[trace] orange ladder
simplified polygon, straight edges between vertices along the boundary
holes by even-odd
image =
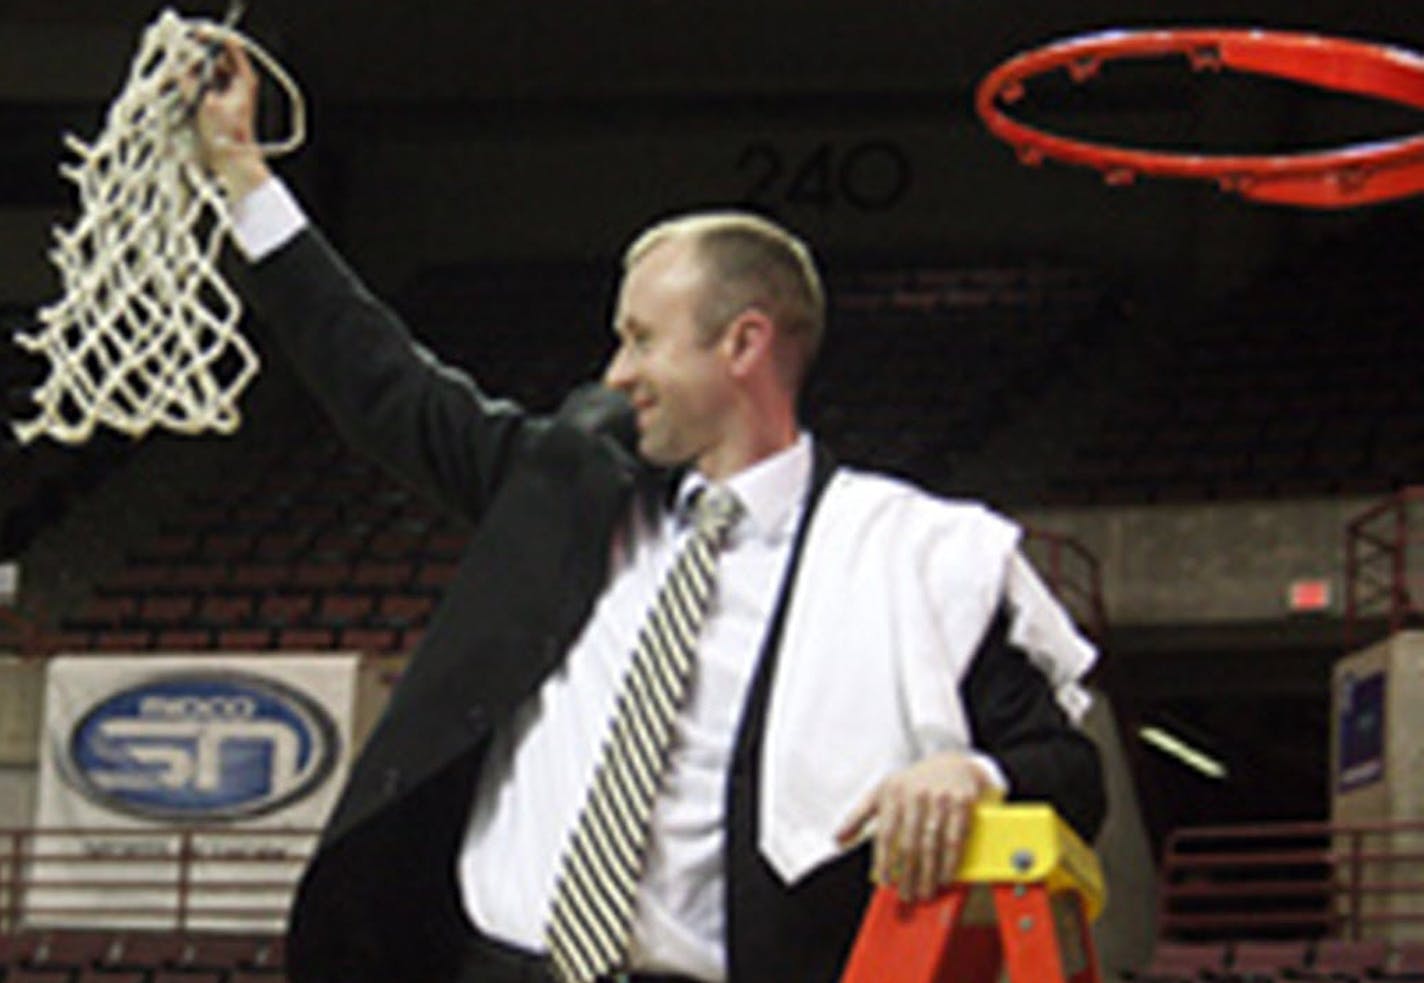
[[[1089,923],[1099,915],[1106,897],[1099,859],[1049,806],[1036,804],[979,805],[963,850],[956,881],[933,900],[905,903],[891,887],[875,889],[840,983],[997,983],[1002,970],[1010,983],[1100,983],[1100,972]]]

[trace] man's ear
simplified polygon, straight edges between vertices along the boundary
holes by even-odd
[[[776,325],[766,313],[758,308],[752,307],[740,313],[729,326],[723,337],[723,344],[732,375],[744,378],[760,366],[771,362],[775,337]]]

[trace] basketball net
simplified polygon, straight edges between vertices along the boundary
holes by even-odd
[[[19,347],[48,359],[49,375],[32,394],[39,415],[13,425],[17,440],[26,444],[43,435],[71,445],[86,441],[99,423],[137,439],[156,426],[182,433],[233,432],[241,422],[236,399],[259,371],[258,355],[238,330],[243,306],[217,269],[222,244],[230,229],[228,207],[218,183],[200,164],[192,116],[194,96],[185,97],[178,80],[208,75],[218,42],[233,32],[221,25],[185,19],[167,9],[145,30],[125,86],[109,108],[103,130],[92,145],[68,134],[63,141],[78,160],[59,169],[79,190],[80,217],[70,229],[55,227],[51,258],[62,280],[63,298],[39,311],[40,330],[14,336]],[[262,146],[268,155],[289,152],[304,139],[303,100],[292,81],[268,55],[247,38],[237,38],[285,88],[292,102],[292,135],[280,144]]]

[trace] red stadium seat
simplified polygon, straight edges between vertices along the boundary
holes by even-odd
[[[450,530],[442,529],[434,532],[430,535],[425,545],[424,554],[429,557],[443,559],[456,559],[463,554],[471,534],[465,530]]]
[[[172,584],[171,564],[164,561],[133,560],[113,572],[102,587],[110,591],[140,593],[167,588]]]
[[[335,647],[335,632],[329,629],[308,627],[282,629],[278,634],[276,644],[280,650],[323,650]]]
[[[198,623],[208,627],[221,628],[240,626],[252,618],[254,610],[254,603],[251,597],[238,595],[229,596],[219,595],[210,595],[203,598],[193,619]]]
[[[382,624],[398,627],[404,627],[423,624],[428,620],[435,606],[435,600],[427,595],[390,594],[380,599],[376,619]]]
[[[289,585],[291,581],[291,574],[287,564],[273,561],[255,561],[248,563],[240,563],[231,568],[228,577],[228,583],[231,587],[254,591],[266,591]]]
[[[12,966],[3,977],[5,983],[71,983],[75,970],[58,968],[46,969],[30,968],[22,966]]]
[[[79,615],[71,620],[72,625],[108,629],[124,627],[132,623],[138,611],[138,598],[127,594],[100,596],[92,598],[85,603]]]
[[[175,628],[160,630],[157,635],[154,647],[157,651],[174,652],[205,650],[211,648],[214,642],[213,632],[203,628]]]
[[[1149,963],[1140,971],[1122,973],[1124,979],[1138,983],[1194,983],[1205,978],[1220,975],[1230,963],[1231,949],[1229,942],[1177,942],[1158,940]]]
[[[292,582],[299,587],[314,589],[328,589],[345,587],[349,582],[351,575],[350,563],[344,562],[329,562],[312,561],[297,563],[293,571]]]
[[[169,933],[141,931],[118,935],[114,937],[109,947],[93,961],[93,969],[104,979],[109,979],[114,974],[140,974],[146,979],[153,970],[172,958],[180,951],[181,938]]]
[[[165,588],[198,592],[210,590],[225,583],[230,575],[227,563],[220,561],[195,559],[174,562],[170,568],[169,581]]]
[[[71,969],[91,963],[102,957],[112,945],[112,934],[107,932],[65,931],[24,931],[6,938],[7,951],[4,955],[4,962],[36,970]]]
[[[305,552],[310,537],[304,532],[294,532],[282,530],[265,533],[259,537],[254,546],[253,555],[258,561],[281,562],[299,559]]]
[[[365,621],[371,614],[374,606],[372,599],[364,594],[331,593],[324,598],[319,606],[314,620],[321,625],[340,628],[358,625]]]
[[[86,631],[70,630],[52,631],[42,631],[34,639],[32,648],[35,653],[44,654],[83,652],[91,647],[92,634]]]
[[[367,534],[358,527],[340,527],[326,530],[315,538],[306,552],[307,556],[315,560],[337,562],[350,560],[361,554]]]
[[[399,640],[399,633],[392,629],[366,628],[350,628],[340,631],[338,648],[367,653],[382,653],[392,651],[396,648]]]
[[[1412,983],[1416,981],[1424,981],[1424,941],[1414,940],[1404,940],[1396,943],[1388,966],[1385,978],[1391,981],[1408,981]]]
[[[190,973],[201,972],[228,972],[237,967],[268,966],[273,964],[273,938],[238,935],[213,935],[203,934],[185,937],[180,950],[166,961],[166,969]]]
[[[245,959],[242,968],[257,971],[269,971],[280,968],[285,965],[285,937],[281,936],[255,939],[255,948],[251,955]]]
[[[153,634],[146,630],[114,630],[96,632],[91,641],[92,648],[102,652],[135,652],[149,650],[153,641]]]
[[[364,588],[397,589],[410,584],[414,577],[414,563],[407,561],[359,560],[352,568],[351,582],[353,586]]]
[[[343,522],[355,525],[376,527],[390,519],[390,509],[387,503],[358,496],[342,497],[338,495],[328,500],[322,500],[319,511],[315,506],[304,506],[299,513],[309,518],[319,517],[318,521],[325,523],[334,522]]]
[[[302,592],[283,592],[270,595],[262,600],[257,610],[256,619],[259,624],[279,628],[289,627],[303,623],[309,618],[315,606],[315,598],[313,594]]]
[[[1290,973],[1299,973],[1305,969],[1312,953],[1312,943],[1307,939],[1281,941],[1241,941],[1236,944],[1230,970],[1225,979],[1238,983],[1270,983]]]
[[[259,651],[270,649],[273,643],[273,631],[265,628],[244,628],[219,631],[216,641],[218,648],[229,651]]]
[[[166,560],[175,560],[187,558],[196,555],[198,542],[195,534],[189,530],[179,532],[165,532],[152,537],[142,548],[138,554],[144,558]]]
[[[139,606],[137,620],[141,623],[148,626],[168,627],[187,623],[192,619],[196,606],[196,599],[189,595],[158,595],[144,598]]]
[[[1317,943],[1309,974],[1298,974],[1305,979],[1331,979],[1341,983],[1350,983],[1378,977],[1383,974],[1389,958],[1388,943],[1381,939],[1369,940],[1325,939]]]
[[[264,498],[258,501],[240,502],[232,507],[230,521],[249,530],[262,530],[277,525],[283,517],[283,508],[281,504]],[[223,519],[211,524],[222,525],[230,520]],[[253,541],[255,546],[255,536]]]
[[[430,561],[422,564],[416,578],[417,585],[424,588],[439,589],[447,586],[454,577],[458,566],[456,562],[436,561]]]
[[[373,535],[367,546],[370,555],[381,560],[415,560],[423,555],[424,541],[426,533],[423,529],[398,528],[382,530]]]
[[[214,529],[204,535],[198,554],[204,559],[228,562],[244,560],[251,556],[255,548],[256,536],[251,532]]]

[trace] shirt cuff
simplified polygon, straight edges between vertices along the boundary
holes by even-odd
[[[269,178],[234,204],[231,210],[231,224],[233,239],[238,249],[249,262],[258,262],[284,245],[308,225],[308,219],[293,195],[280,179],[274,176]]]
[[[990,756],[979,752],[971,752],[969,756],[974,763],[980,766],[992,784],[996,786],[1000,798],[1009,792],[1009,783],[1006,776],[998,762]]]

